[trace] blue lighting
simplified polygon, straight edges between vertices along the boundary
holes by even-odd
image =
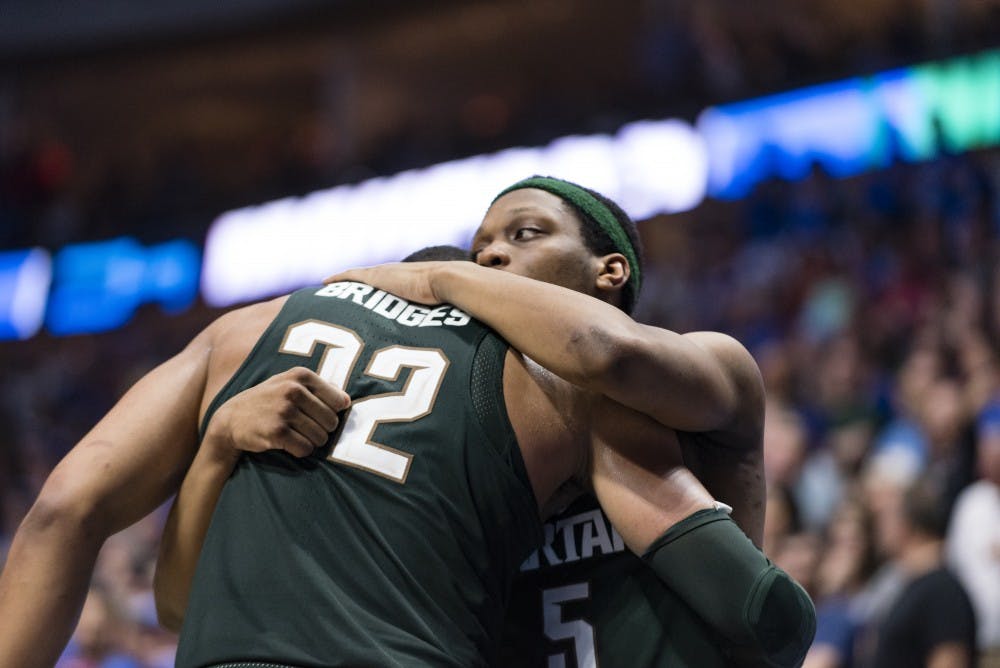
[[[53,274],[53,286],[46,321],[47,328],[55,335],[93,333],[115,329],[127,323],[141,304],[152,302],[158,303],[172,313],[188,308],[197,296],[200,256],[196,247],[188,241],[173,241],[146,249],[133,239],[124,237],[108,241],[67,246],[56,255]]]
[[[51,262],[49,254],[42,249],[35,249],[0,252],[0,340],[25,339],[34,335],[41,326],[51,277]]]

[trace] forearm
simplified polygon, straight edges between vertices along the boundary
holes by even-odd
[[[558,375],[581,386],[597,390],[614,359],[622,354],[624,345],[637,327],[636,323],[622,311],[591,296],[555,285],[467,263],[444,263],[432,278],[434,291],[441,301],[450,303],[492,327],[515,348]]]
[[[441,264],[432,275],[433,292],[439,300],[451,303],[494,328],[516,349],[564,379],[648,415],[667,426],[685,431],[711,431],[729,426],[742,403],[761,393],[756,365],[742,347],[728,336],[709,332],[682,335],[672,331],[640,324],[616,307],[588,295],[551,284],[471,264],[454,262]]]
[[[805,590],[761,553],[722,510],[701,510],[671,527],[641,556],[666,586],[684,601],[713,629],[729,642],[731,657],[737,665],[800,666],[814,638],[816,621],[815,609]]]
[[[105,535],[78,518],[58,517],[33,509],[15,535],[0,582],[0,666],[47,667],[54,665],[73,632],[87,593],[94,564]]]
[[[793,665],[805,655],[814,634],[815,612],[805,592],[766,559],[682,463],[678,445],[665,440],[661,447],[641,449],[600,447],[593,453],[592,487],[605,513],[630,549],[642,557],[662,581],[716,631],[738,648],[738,654],[753,665],[766,654],[776,662],[767,665]]]
[[[218,499],[242,452],[281,450],[298,457],[306,456],[325,443],[339,423],[338,413],[350,405],[350,397],[340,389],[323,381],[314,371],[301,367],[296,367],[272,377],[228,400],[214,413],[173,505],[162,537],[154,581],[154,591],[160,623],[177,631],[182,621],[199,556]]]
[[[168,629],[179,631],[189,596],[192,581],[200,552],[219,496],[236,463],[239,454],[236,450],[222,451],[207,440],[202,444],[183,482],[170,512],[161,541],[154,579],[154,592],[158,616],[161,624]]]
[[[620,447],[598,446],[592,453],[591,485],[603,510],[631,551],[641,556],[666,530],[697,511],[715,508],[715,500],[693,474],[683,464],[676,440],[665,438],[653,448],[648,443],[635,447],[623,442]],[[612,424],[616,419],[612,417],[605,421]]]

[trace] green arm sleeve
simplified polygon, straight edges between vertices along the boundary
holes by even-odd
[[[698,613],[708,624],[734,645],[734,658],[739,657],[743,664],[773,667],[797,666],[801,664],[815,634],[815,610],[807,592],[783,571],[772,564],[753,544],[723,510],[700,510],[671,527],[649,547],[643,558],[665,584]]]

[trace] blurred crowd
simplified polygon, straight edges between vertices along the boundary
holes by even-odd
[[[748,346],[760,364],[769,394],[763,447],[769,491],[764,547],[768,555],[806,586],[819,608],[819,630],[809,666],[871,666],[880,634],[917,570],[946,564],[974,608],[977,641],[983,650],[1000,646],[1000,324],[1000,270],[996,261],[1000,226],[1000,152],[987,152],[892,168],[847,180],[833,180],[817,169],[805,182],[766,182],[745,202],[708,201],[695,211],[641,222],[649,269],[637,318],[676,330],[715,329],[733,334]],[[150,309],[125,329],[99,336],[37,341],[4,348],[3,406],[7,426],[0,442],[1,530],[6,543],[52,465],[143,371],[177,349],[216,312],[201,308],[171,319]],[[116,537],[103,551],[90,600],[63,666],[169,666],[173,637],[157,628],[150,593],[150,579],[163,512]],[[919,606],[920,610],[946,609],[937,602]],[[916,643],[924,627],[909,624]]]
[[[147,244],[183,235],[199,241],[212,218],[224,210],[518,145],[539,146],[567,134],[610,132],[638,118],[693,118],[708,106],[995,47],[1000,39],[1000,2],[976,0],[869,0],[865,2],[764,0],[750,4],[726,0],[605,0],[593,3],[592,18],[566,0],[497,0],[442,8],[428,18],[388,15],[352,36],[335,15],[315,17],[315,32],[279,34],[280,50],[256,36],[187,48],[174,46],[175,58],[157,58],[140,49],[96,57],[35,62],[0,61],[0,248],[47,247],[131,233]],[[515,34],[516,50],[502,43],[504,58],[496,58],[502,30]]]

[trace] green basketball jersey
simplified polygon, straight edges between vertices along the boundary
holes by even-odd
[[[592,496],[586,495],[544,524],[544,544],[523,563],[514,584],[504,630],[502,664],[511,668],[713,668],[727,665],[718,640],[695,613],[666,588],[651,569],[629,551]]]
[[[489,329],[452,306],[422,307],[360,283],[345,282],[294,292],[245,362],[211,405],[205,422],[223,401],[277,373],[302,364],[346,389],[354,401],[327,447],[302,460],[281,452],[245,454],[221,493],[198,564],[178,649],[178,666],[218,665],[468,667],[493,664],[511,578],[542,536],[537,507],[503,402],[502,371],[507,345]]]

